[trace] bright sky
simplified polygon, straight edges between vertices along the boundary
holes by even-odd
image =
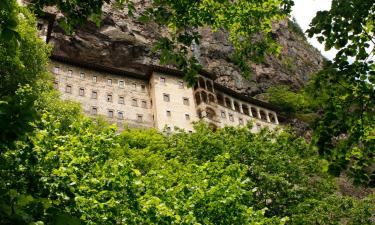
[[[331,0],[294,0],[295,4],[292,14],[296,19],[298,23],[304,31],[309,28],[309,24],[315,15],[317,11],[328,10],[330,9],[331,4]],[[310,43],[321,51],[323,55],[327,57],[328,59],[332,59],[335,55],[335,51],[332,50],[328,52],[324,51],[324,46],[318,43],[316,39],[314,38],[313,38],[309,40]]]

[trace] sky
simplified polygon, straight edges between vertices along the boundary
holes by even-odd
[[[295,4],[293,8],[292,14],[296,19],[298,23],[305,32],[309,28],[309,24],[315,15],[317,11],[325,10],[329,10],[331,5],[331,0],[294,0]],[[323,55],[329,59],[331,59],[335,56],[335,52],[334,50],[328,51],[329,52],[324,51],[324,46],[318,43],[316,39],[314,37],[308,41],[314,46],[321,51]]]

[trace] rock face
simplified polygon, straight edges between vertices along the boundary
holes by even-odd
[[[202,40],[200,46],[194,46],[193,50],[198,57],[204,69],[217,75],[217,82],[246,95],[253,96],[264,92],[268,87],[283,84],[288,85],[296,90],[304,86],[311,74],[319,70],[324,59],[319,52],[307,43],[301,35],[295,32],[288,25],[287,21],[274,26],[273,35],[283,47],[281,56],[270,56],[261,64],[251,64],[252,76],[249,80],[242,77],[240,69],[232,62],[230,56],[233,52],[233,47],[228,40],[228,34],[224,31],[212,32],[208,29],[201,29]],[[54,24],[51,40],[54,44],[54,54],[88,62],[119,68],[125,68],[138,64],[153,64],[158,65],[158,55],[151,51],[153,43],[166,31],[153,24],[142,24],[135,19],[128,17],[125,12],[107,5],[103,9],[103,20],[100,28],[91,22],[75,31],[74,35],[69,36],[65,35],[63,30]],[[145,6],[144,0],[137,4],[138,10]]]

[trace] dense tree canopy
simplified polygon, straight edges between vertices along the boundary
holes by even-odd
[[[375,48],[375,0],[333,0],[331,10],[317,13],[308,32],[309,36],[316,35],[318,40],[325,45],[326,49],[334,48],[338,50],[333,62],[329,63],[323,71],[316,76],[312,82],[311,92],[315,99],[319,99],[324,112],[315,128],[315,141],[322,154],[332,161],[331,171],[337,173],[349,167],[356,181],[375,184],[375,172],[373,168],[374,163],[375,143],[375,68],[374,60]]]

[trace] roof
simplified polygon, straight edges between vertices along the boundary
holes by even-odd
[[[139,73],[122,69],[112,67],[104,66],[99,64],[93,63],[77,60],[63,56],[56,55],[52,55],[51,57],[50,55],[50,59],[60,62],[65,63],[76,66],[101,72],[103,72],[121,76],[125,76],[144,80],[149,80],[150,76],[147,74]]]

